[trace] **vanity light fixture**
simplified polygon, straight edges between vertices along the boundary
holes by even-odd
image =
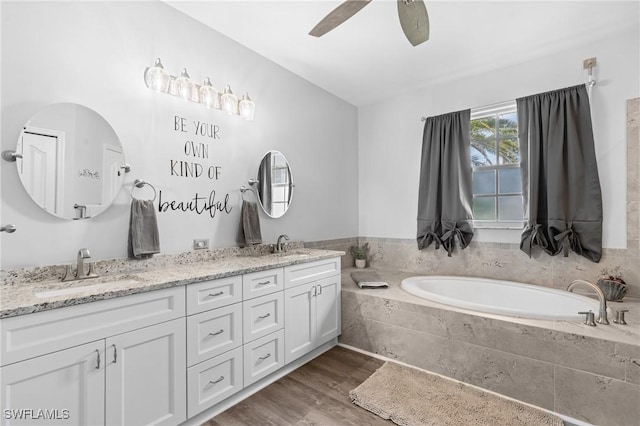
[[[200,102],[208,108],[213,108],[220,109],[220,105],[219,98],[220,95],[218,89],[214,88],[208,76],[200,88],[199,96],[200,94]]]
[[[157,58],[154,65],[150,67],[148,67],[145,71],[144,77],[146,85],[151,89],[157,92],[167,92],[171,78],[170,74],[165,70],[161,62],[160,58]]]
[[[231,88],[229,84],[225,88],[223,93],[221,97],[221,105],[223,110],[229,114],[238,114],[238,100]]]
[[[215,109],[220,109],[232,115],[239,115],[247,120],[253,120],[255,111],[255,104],[246,92],[240,101],[234,94],[229,84],[221,94],[214,86],[208,76],[202,84],[196,84],[190,77],[185,67],[179,77],[174,76],[165,70],[161,62],[160,58],[157,58],[153,66],[146,68],[144,75],[144,80],[147,87],[157,92],[165,93],[182,98],[188,101],[199,103],[208,108]]]
[[[246,92],[242,97],[239,103],[239,113],[241,117],[247,120],[253,120],[253,117],[255,109],[255,104]]]
[[[188,73],[186,68],[183,68],[180,76],[176,80],[176,89],[178,96],[188,101],[193,99],[193,95],[195,84],[191,79]]]

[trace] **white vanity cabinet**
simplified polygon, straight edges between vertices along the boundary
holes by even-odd
[[[340,264],[340,258],[330,259],[285,267],[285,362],[289,363],[339,335],[341,331],[340,296],[341,287]]]
[[[243,339],[243,275],[235,276],[186,285],[187,315],[187,391],[186,396],[188,417],[191,417],[211,407],[243,389],[243,353],[242,349]]]
[[[0,422],[4,425],[41,424],[80,425],[96,425],[105,423],[105,402],[104,341],[99,341],[56,352],[6,366],[0,368],[2,388],[2,400],[0,404],[4,410],[8,409],[10,412],[3,411]],[[37,412],[31,413],[22,410],[37,410],[40,409],[49,410],[44,420],[34,420],[41,414]]]
[[[1,326],[0,391],[3,410],[19,410],[2,414],[0,424],[111,424],[115,425],[136,424],[178,424],[186,419],[185,392],[186,377],[184,299],[184,288],[173,288],[4,319]],[[12,418],[21,414],[32,418],[19,422]]]

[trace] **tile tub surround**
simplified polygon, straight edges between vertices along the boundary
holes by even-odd
[[[390,284],[390,289],[360,290],[350,277],[350,270],[344,270],[342,277],[342,328],[341,343],[374,353],[465,382],[590,423],[612,425],[640,425],[640,300],[633,299],[625,300],[624,309],[630,309],[627,326],[616,325],[589,327],[578,322],[530,320],[475,313],[430,302],[404,292],[400,287],[401,280],[416,273],[379,270],[381,277]]]
[[[160,256],[141,261],[124,259],[104,260],[96,262],[96,270],[100,278],[61,282],[65,265],[7,271],[2,271],[3,275],[0,287],[0,318],[4,318],[139,293],[252,272],[341,256],[344,252],[339,251],[308,249],[302,248],[302,242],[289,246],[289,252],[281,254],[269,254],[268,248],[255,246],[247,250],[234,248],[189,252],[177,255]],[[53,291],[76,287],[91,286],[105,282],[114,283],[106,287],[89,288],[85,291],[69,294],[62,294],[44,298],[37,298],[34,293],[44,291]]]

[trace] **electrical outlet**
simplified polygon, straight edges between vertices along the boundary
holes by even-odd
[[[208,249],[209,247],[209,239],[195,239],[194,238],[193,243],[194,250],[199,250]]]

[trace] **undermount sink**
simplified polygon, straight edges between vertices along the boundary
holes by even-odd
[[[71,287],[55,290],[43,290],[34,292],[34,296],[38,298],[46,298],[64,295],[70,295],[83,292],[104,289],[115,286],[128,285],[132,285],[138,283],[138,281],[131,279],[126,280],[118,280],[87,285],[75,287]]]

